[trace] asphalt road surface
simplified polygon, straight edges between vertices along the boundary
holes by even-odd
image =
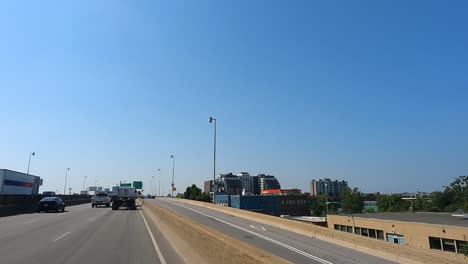
[[[146,200],[146,202],[151,202],[164,209],[168,209],[186,217],[196,222],[207,226],[246,243],[266,251],[270,253],[293,263],[311,263],[334,264],[363,263],[394,263],[389,261],[330,243],[306,236],[265,225],[260,223],[233,216],[220,212],[206,208],[187,204],[168,199],[156,199],[154,200]]]
[[[77,206],[67,207],[64,213],[39,213],[19,215],[0,218],[0,262],[20,264],[25,263],[55,263],[59,264],[100,263],[126,264],[131,263],[182,263],[181,259],[177,255],[149,217],[145,217],[141,210],[129,210],[123,209],[115,211],[105,207],[91,208],[91,203]],[[150,235],[148,228],[152,231]]]

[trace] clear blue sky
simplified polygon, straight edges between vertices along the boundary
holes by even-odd
[[[86,174],[88,183],[110,186],[121,180],[144,180],[147,184],[158,168],[162,169],[162,184],[166,195],[169,190],[172,154],[176,155],[176,185],[180,191],[192,183],[201,184],[212,177],[212,148],[213,126],[207,122],[210,114],[218,119],[218,173],[247,171],[252,174],[267,173],[276,175],[284,188],[297,187],[309,192],[309,180],[327,177],[348,180],[350,185],[368,192],[434,191],[440,189],[456,176],[468,174],[468,22],[466,1],[109,1],[1,1],[0,6],[0,167],[26,172],[29,152],[37,152],[31,163],[31,172],[44,178],[44,190],[63,190],[65,168],[70,167],[69,186],[79,192]]]

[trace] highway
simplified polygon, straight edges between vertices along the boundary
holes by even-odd
[[[389,261],[330,243],[295,233],[265,225],[261,223],[255,222],[216,211],[211,209],[179,202],[168,199],[145,200],[154,204],[163,209],[170,210],[178,214],[186,217],[197,223],[205,225],[232,237],[284,259],[294,263],[313,263],[332,264],[365,263],[394,263]]]
[[[105,207],[91,208],[90,203],[66,208],[64,213],[33,213],[0,218],[0,249],[1,263],[14,263],[18,264],[43,263],[71,264],[86,263],[162,263],[184,263],[183,259],[179,256],[165,237],[144,210],[122,210],[114,211]],[[318,263],[327,264],[362,263],[393,263],[388,261],[340,246],[238,217],[234,217],[217,211],[168,199],[144,200],[166,210],[170,210],[195,222],[209,227],[293,263]]]
[[[81,263],[111,263],[115,264],[142,263],[179,263],[183,262],[154,224],[148,217],[144,217],[143,210],[127,210],[123,209],[115,211],[105,207],[91,208],[91,204],[68,207],[64,213],[39,213],[19,215],[0,218],[0,263],[13,263],[17,264],[36,263],[76,264]],[[151,229],[151,234],[147,228]]]

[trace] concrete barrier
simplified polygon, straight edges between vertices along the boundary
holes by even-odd
[[[19,214],[32,213],[36,211],[37,207],[37,203],[46,196],[40,195],[0,195],[0,217],[14,215]],[[67,206],[80,205],[78,204],[90,203],[92,196],[84,195],[56,195],[64,200]]]
[[[310,224],[277,217],[219,205],[183,199],[173,198],[163,198],[169,201],[176,201],[199,206],[215,210],[231,215],[254,221],[293,232],[336,244],[379,257],[398,263],[406,263],[410,264],[417,263],[438,263],[442,264],[467,263],[467,258],[459,254],[455,254],[436,252],[427,250],[411,248],[374,239],[334,230]]]

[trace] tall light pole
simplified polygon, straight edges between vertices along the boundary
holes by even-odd
[[[216,170],[216,119],[212,117],[209,117],[209,123],[213,123],[214,120],[214,137],[213,154],[213,203],[215,203],[215,188]]]
[[[160,188],[161,174],[161,169],[158,169],[159,175],[158,191],[158,196],[160,196]]]
[[[171,197],[173,197],[174,181],[174,174],[175,160],[175,156],[173,155],[171,155],[171,158],[173,162],[172,163],[172,177],[171,192]]]
[[[85,183],[87,176],[84,176],[83,189],[83,191],[86,191],[85,187]]]
[[[67,180],[68,172],[70,169],[71,168],[67,168],[66,171],[65,179],[64,190],[63,194],[65,195],[66,193],[66,188]]]
[[[150,194],[153,195],[153,191],[154,181],[154,174],[152,177],[152,181],[150,190]]]
[[[329,212],[328,203],[329,205],[328,199],[329,191],[328,193],[327,183],[325,183],[326,200],[326,207],[327,217],[329,213]]]
[[[30,153],[29,158],[28,167],[27,174],[29,174],[30,167],[31,157],[32,156],[36,155],[35,154],[35,152],[31,152],[33,153]]]

